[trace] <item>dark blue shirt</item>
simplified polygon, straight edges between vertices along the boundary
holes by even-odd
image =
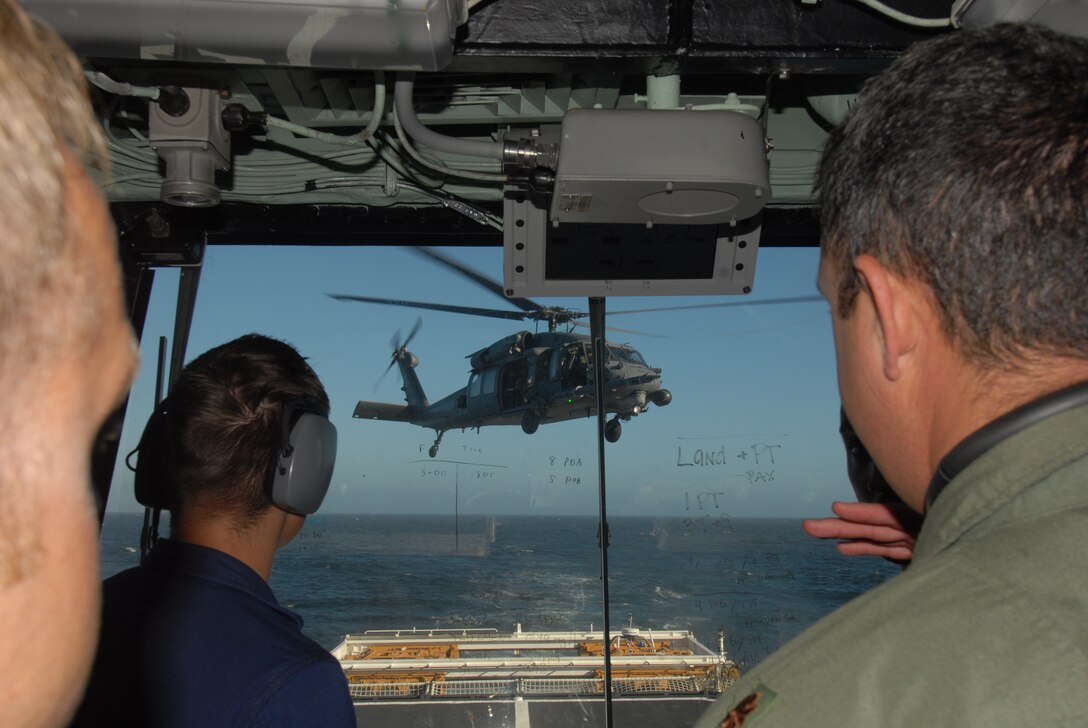
[[[164,539],[156,545],[146,563],[104,581],[102,626],[99,646],[87,694],[73,724],[79,726],[176,726],[208,728],[214,726],[355,726],[355,719],[347,684],[337,660],[301,632],[302,618],[279,605],[267,583],[247,565],[218,550]]]

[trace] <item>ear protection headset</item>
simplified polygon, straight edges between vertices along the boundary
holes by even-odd
[[[138,458],[134,473],[135,498],[144,507],[165,510],[174,510],[176,506],[173,495],[166,486],[166,470],[171,460],[170,455],[172,448],[172,430],[169,412],[170,403],[169,398],[164,398],[156,407],[146,424],[137,447]]]
[[[840,407],[840,433],[846,450],[848,476],[859,502],[880,503],[902,503],[901,499],[893,490],[877,467],[849,421],[844,410]]]
[[[337,434],[335,426],[316,409],[316,403],[311,400],[295,400],[283,404],[281,444],[277,451],[266,486],[266,492],[275,505],[291,513],[306,515],[316,512],[324,499],[331,481],[336,456]]]
[[[318,410],[317,402],[306,399],[286,401],[283,406],[281,439],[273,455],[265,485],[265,491],[274,505],[297,515],[310,515],[318,510],[328,490],[335,462],[337,441],[336,427]],[[158,406],[147,422],[138,447],[139,455],[134,475],[135,497],[139,503],[150,508],[173,510],[177,507],[176,499],[167,484],[170,480],[167,476],[173,440],[170,398],[166,397]]]

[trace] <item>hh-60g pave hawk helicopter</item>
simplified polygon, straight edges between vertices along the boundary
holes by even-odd
[[[330,294],[338,300],[388,304],[507,319],[547,321],[548,332],[519,331],[467,356],[471,369],[467,386],[431,404],[428,400],[414,370],[420,359],[406,348],[421,327],[421,318],[402,342],[394,335],[392,360],[386,372],[396,364],[402,376],[406,405],[365,401],[358,402],[353,417],[404,422],[435,430],[438,435],[428,454],[435,458],[446,430],[520,424],[524,432],[531,435],[542,425],[596,414],[592,353],[589,336],[557,330],[560,325],[587,326],[576,320],[586,318],[589,314],[567,308],[543,306],[524,298],[506,298],[499,283],[435,251],[422,248],[424,254],[466,276],[521,309],[517,311],[481,308],[352,295]],[[629,346],[607,342],[605,368],[605,399],[607,412],[616,414],[606,425],[605,436],[609,442],[616,442],[621,434],[621,423],[646,411],[650,403],[665,407],[672,399],[672,394],[661,386],[661,369],[651,367],[637,350]]]
[[[596,415],[594,372],[590,336],[557,330],[560,325],[583,326],[588,313],[556,306],[543,306],[527,298],[508,298],[499,283],[433,249],[416,248],[422,254],[468,278],[520,309],[516,311],[344,294],[330,294],[334,299],[420,308],[505,319],[546,321],[548,332],[519,331],[467,356],[471,369],[467,385],[436,402],[430,403],[414,370],[421,360],[407,348],[423,324],[420,318],[402,342],[398,332],[391,341],[392,357],[386,373],[396,364],[402,377],[406,405],[359,400],[353,414],[354,418],[406,422],[436,431],[436,438],[428,453],[435,458],[446,430],[520,424],[524,432],[532,435],[540,425]],[[615,416],[605,424],[605,438],[614,444],[621,437],[623,422],[646,412],[650,404],[662,407],[672,402],[672,392],[662,387],[661,369],[650,366],[639,351],[629,345],[605,342],[605,409]],[[611,312],[612,315],[664,310],[744,305],[743,301]],[[812,301],[816,296],[762,300],[752,303],[787,303]],[[642,333],[624,329],[610,328],[613,332]]]

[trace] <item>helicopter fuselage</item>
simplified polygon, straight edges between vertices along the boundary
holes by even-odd
[[[401,421],[435,430],[439,436],[430,452],[434,456],[444,431],[496,425],[519,425],[530,435],[539,425],[596,415],[592,343],[587,335],[559,332],[532,333],[524,330],[469,355],[471,368],[468,385],[431,404],[425,397],[414,369],[420,360],[405,348],[393,353],[404,382],[406,405],[360,401],[353,414],[357,418]],[[638,351],[624,344],[605,343],[605,411],[616,416],[610,424],[612,442],[619,438],[619,422],[645,412],[651,403],[661,407],[671,402],[671,393],[661,387],[661,370],[650,366]]]

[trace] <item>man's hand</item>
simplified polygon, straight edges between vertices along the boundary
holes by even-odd
[[[838,551],[845,555],[875,555],[901,562],[911,560],[922,517],[907,506],[901,504],[834,502],[831,507],[837,517],[820,519],[806,519],[803,523],[804,530],[813,537],[824,539],[839,539]]]

